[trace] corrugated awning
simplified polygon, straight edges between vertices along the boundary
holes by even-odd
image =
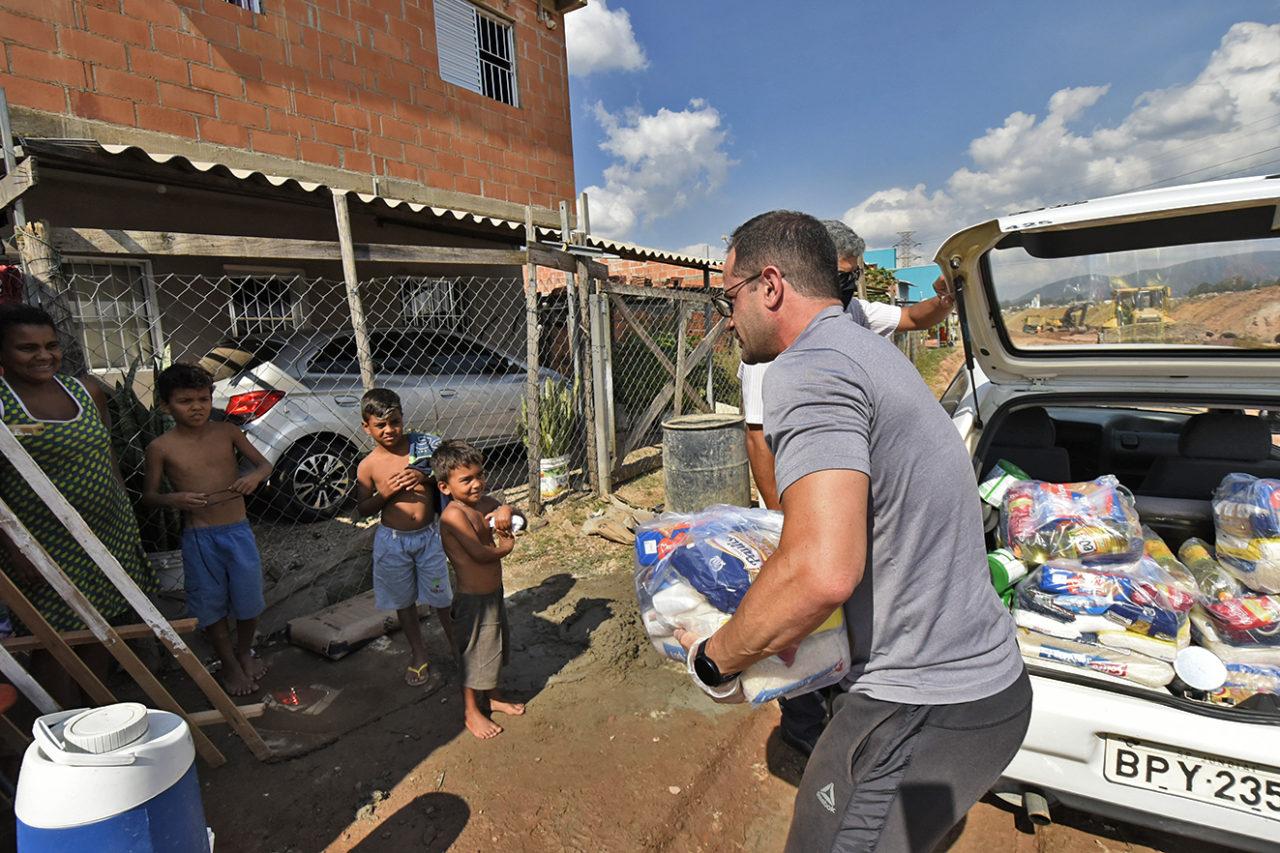
[[[195,159],[182,154],[161,152],[130,144],[110,144],[84,139],[21,139],[24,153],[58,159],[103,165],[118,158],[157,165],[179,171],[206,174],[283,189],[314,193],[331,188],[327,184],[240,167],[223,162]],[[522,243],[525,227],[523,222],[450,207],[435,206],[379,194],[349,190],[350,197],[370,206],[384,206],[390,210],[405,211],[439,220],[456,222],[492,230],[501,238],[515,237]],[[586,239],[587,247],[628,260],[661,262],[686,267],[720,269],[720,262],[588,235]],[[560,244],[560,229],[536,226],[538,240]]]

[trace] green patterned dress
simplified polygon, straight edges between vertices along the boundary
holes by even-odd
[[[0,377],[0,416],[9,427],[28,426],[17,435],[23,446],[145,593],[153,594],[156,580],[142,549],[135,515],[126,495],[115,476],[111,460],[110,435],[90,394],[78,380],[61,374],[56,378],[78,405],[79,414],[70,421],[43,421],[32,417],[8,383]],[[111,621],[130,611],[125,599],[10,463],[0,460],[0,497],[9,505],[36,539],[104,617]],[[84,629],[84,624],[50,586],[30,587],[18,582],[21,589],[55,630]],[[0,548],[0,566],[9,571],[8,556]]]

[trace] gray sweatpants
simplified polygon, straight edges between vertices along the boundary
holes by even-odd
[[[907,705],[885,702],[854,694],[837,697],[833,717],[808,761],[799,789],[786,849],[790,853],[875,851],[929,853],[997,780],[1020,747],[1029,724],[1032,695],[1025,671],[1014,684],[992,697],[954,705]]]

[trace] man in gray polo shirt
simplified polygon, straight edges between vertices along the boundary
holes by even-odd
[[[734,232],[725,264],[721,313],[730,315],[747,363],[774,360],[765,378],[766,438],[776,458],[777,483],[786,520],[779,548],[763,568],[732,619],[709,638],[677,635],[690,651],[691,672],[709,694],[733,697],[734,676],[752,663],[796,645],[840,606],[845,610],[854,660],[831,721],[808,762],[798,795],[787,850],[930,850],[999,776],[1020,746],[1030,717],[1031,694],[1009,617],[988,580],[981,516],[970,458],[953,426],[911,364],[888,342],[858,324],[840,309],[834,245],[821,223],[806,214],[776,211],[753,218]]]

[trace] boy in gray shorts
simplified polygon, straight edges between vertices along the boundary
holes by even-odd
[[[436,509],[439,497],[434,480],[425,468],[440,439],[430,434],[404,432],[402,406],[398,395],[388,389],[371,389],[362,398],[363,429],[374,439],[375,448],[357,467],[357,510],[362,517],[379,512],[381,523],[375,534],[373,553],[373,583],[376,607],[395,611],[413,656],[404,677],[409,686],[420,686],[437,679],[431,671],[416,605],[423,604],[433,607],[447,638],[452,637],[449,610],[453,598],[445,555],[441,541]]]

